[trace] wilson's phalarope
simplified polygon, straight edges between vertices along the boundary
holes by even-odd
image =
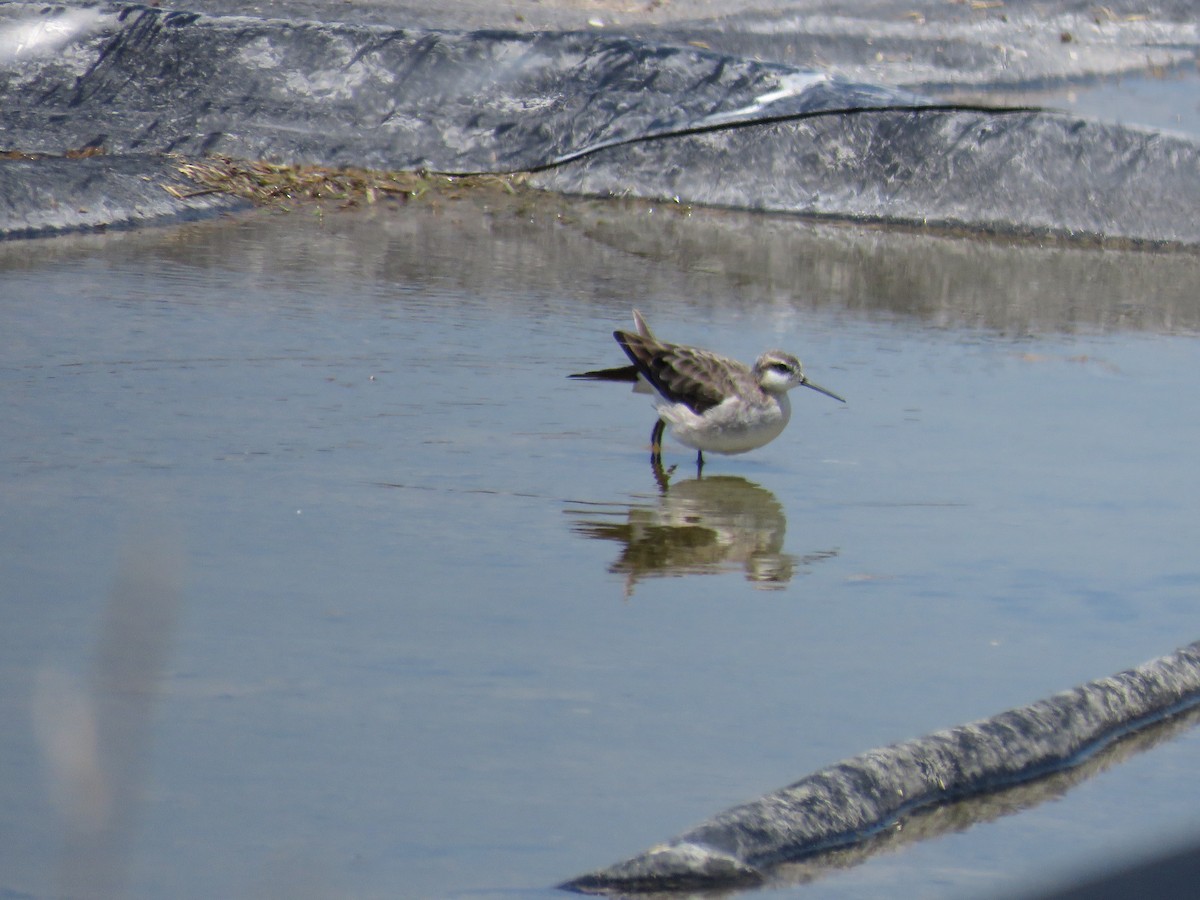
[[[703,467],[703,451],[730,455],[743,453],[763,446],[780,435],[790,420],[791,406],[786,392],[797,386],[805,386],[844,403],[843,397],[807,379],[797,357],[775,349],[763,353],[751,368],[735,360],[701,349],[660,341],[654,337],[641,314],[634,309],[635,333],[619,330],[612,333],[634,365],[574,374],[570,378],[634,383],[634,392],[654,394],[659,417],[651,434],[652,461],[660,462],[662,434],[667,426],[677,441],[697,450],[697,467]]]

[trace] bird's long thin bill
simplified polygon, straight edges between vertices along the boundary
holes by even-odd
[[[801,383],[805,386],[832,398],[844,403],[846,402],[844,398],[832,391],[808,380],[806,380]]]

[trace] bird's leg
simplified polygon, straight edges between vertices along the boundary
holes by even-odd
[[[697,469],[697,477],[701,477],[704,464],[704,461],[702,451],[698,450],[696,463]]]
[[[661,452],[662,438],[665,428],[665,421],[659,418],[656,422],[651,434],[651,460],[653,472],[661,492],[665,494],[668,488],[669,476],[676,470],[674,465],[668,470],[664,470]]]
[[[652,460],[657,460],[661,465],[661,456],[662,438],[665,428],[665,421],[660,418],[656,422],[652,431],[651,438],[651,442]]]

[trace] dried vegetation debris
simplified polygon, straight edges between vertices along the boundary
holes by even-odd
[[[30,152],[15,150],[0,150],[0,160],[34,161],[54,158],[81,159],[104,155],[103,149],[96,145],[87,145],[82,147],[68,150],[62,153]]]
[[[309,200],[338,202],[344,204],[373,203],[385,197],[405,201],[426,198],[457,198],[469,192],[486,191],[515,194],[525,186],[525,178],[520,175],[490,175],[450,176],[425,172],[385,171],[237,160],[226,157],[208,157],[201,159],[181,159],[178,164],[179,172],[198,186],[194,189],[177,185],[163,185],[164,189],[179,199],[210,193],[227,193],[261,204]]]

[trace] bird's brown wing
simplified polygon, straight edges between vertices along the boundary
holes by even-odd
[[[680,345],[657,341],[653,338],[617,330],[613,335],[639,371],[661,396],[672,402],[683,403],[699,415],[718,405],[739,389],[735,376],[751,377],[748,369],[742,364],[710,352]]]

